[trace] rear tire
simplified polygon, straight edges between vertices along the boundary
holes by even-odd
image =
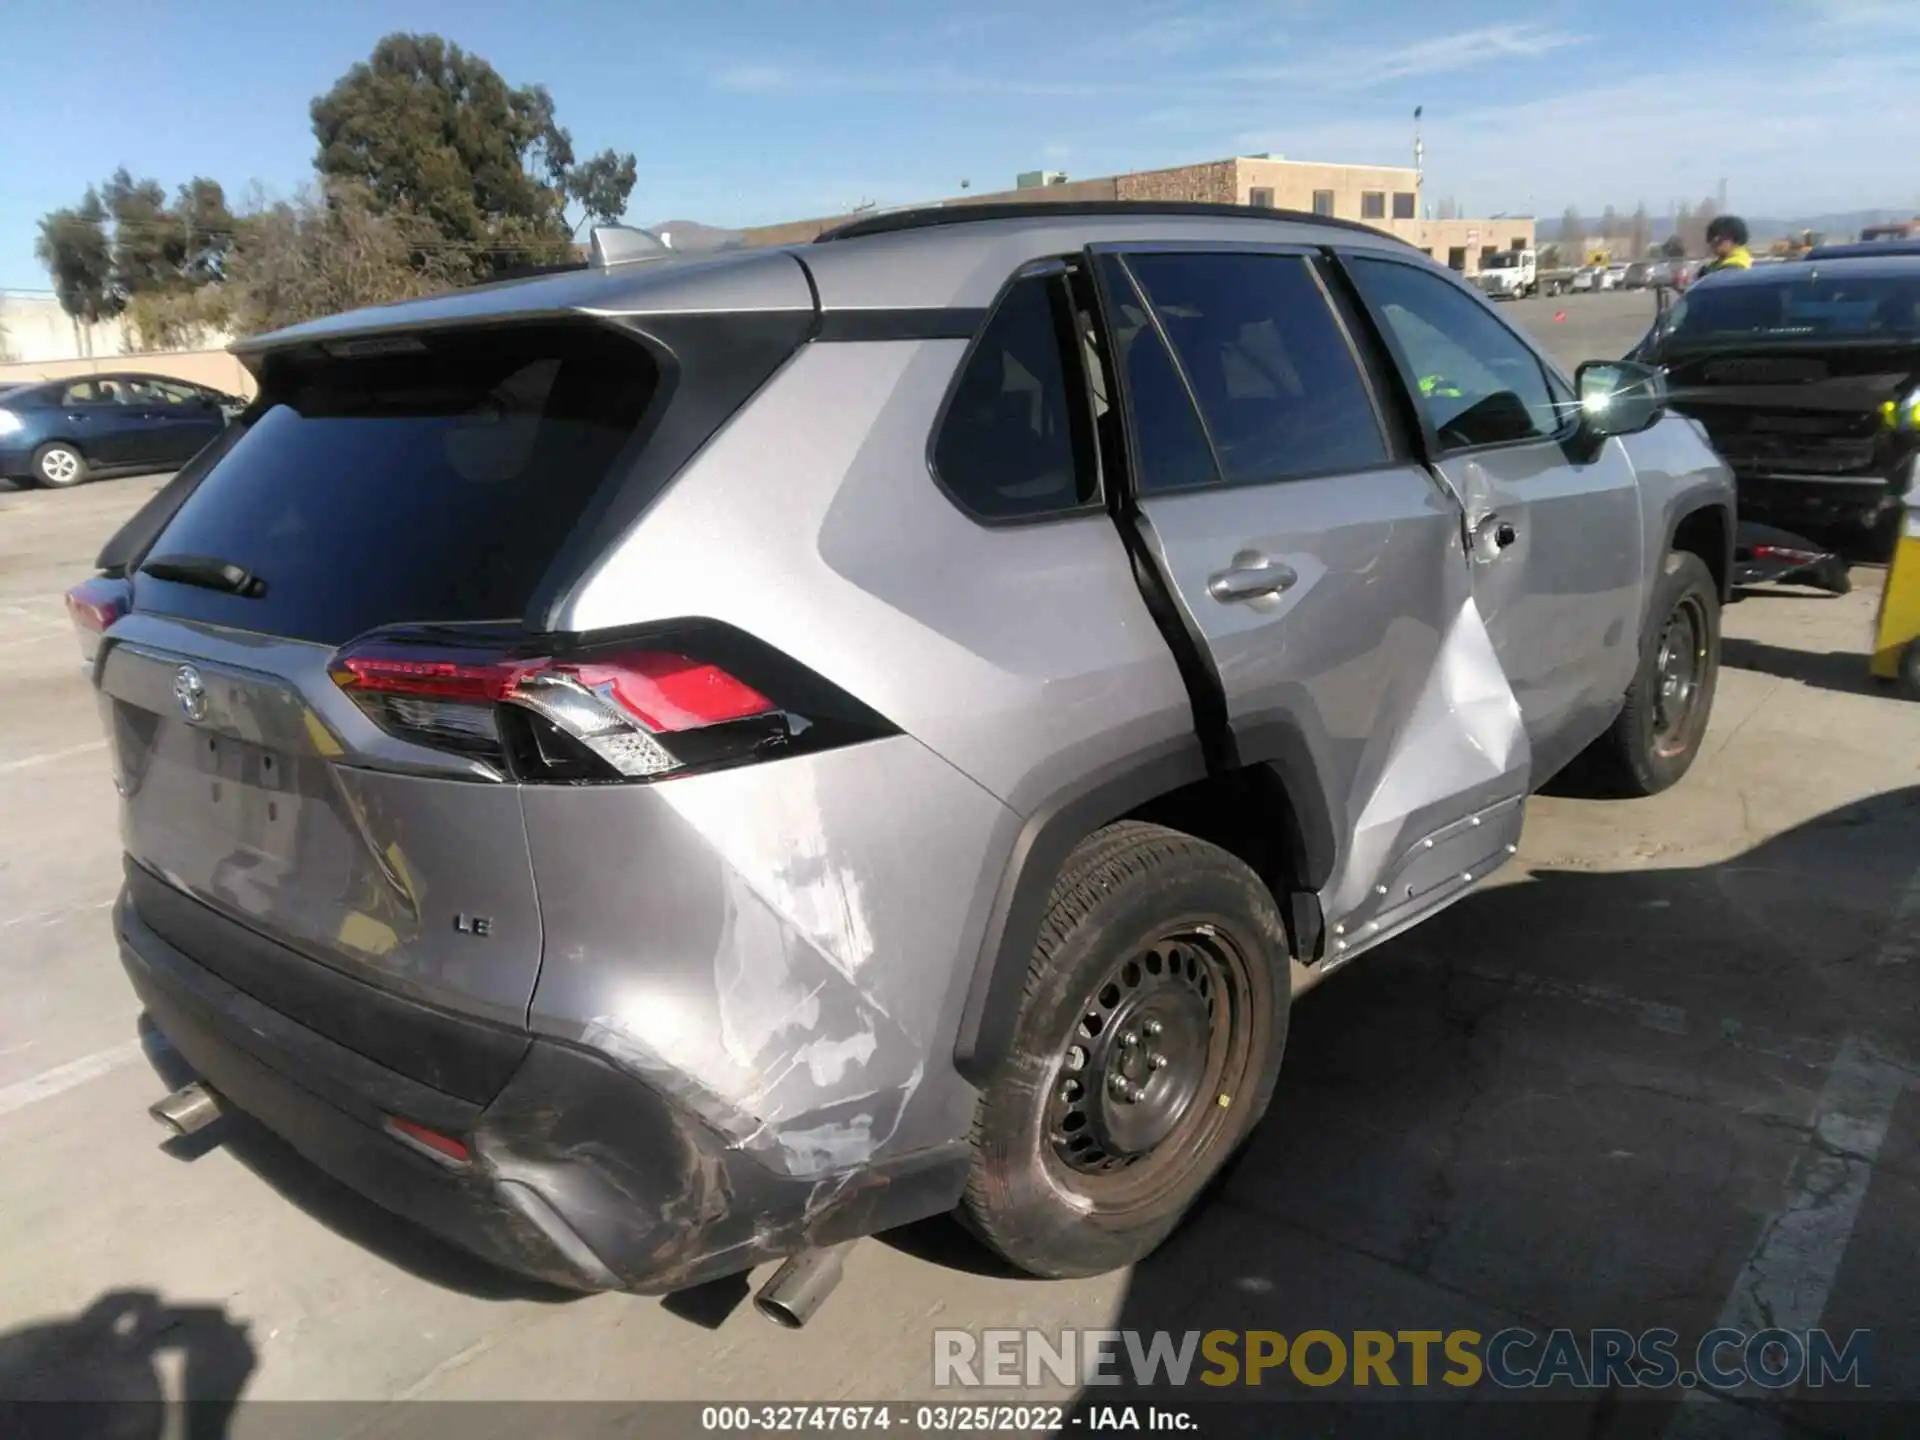
[[[1167,1237],[1263,1115],[1276,1078],[1286,1035],[1290,995],[1289,952],[1282,921],[1268,888],[1250,868],[1214,844],[1162,827],[1126,820],[1093,833],[1072,852],[1053,886],[1008,1055],[984,1089],[974,1123],[974,1157],[962,1204],[961,1217],[986,1243],[1018,1268],[1045,1277],[1092,1276],[1139,1261]]]
[[[1720,609],[1718,588],[1704,561],[1689,552],[1668,553],[1651,608],[1657,618],[1624,705],[1611,728],[1586,753],[1592,778],[1605,793],[1621,798],[1649,797],[1676,784],[1694,764],[1710,718],[1720,659]]]
[[[84,483],[88,475],[87,465],[84,457],[77,447],[64,442],[53,442],[37,448],[32,463],[32,478],[37,485],[47,488],[69,488]]]

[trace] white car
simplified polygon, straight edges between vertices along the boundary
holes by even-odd
[[[1604,271],[1597,267],[1585,267],[1575,272],[1568,287],[1575,293],[1590,293],[1606,287],[1601,283]]]
[[[1629,265],[1622,263],[1608,266],[1605,271],[1605,282],[1601,288],[1609,289],[1623,288],[1626,275]]]

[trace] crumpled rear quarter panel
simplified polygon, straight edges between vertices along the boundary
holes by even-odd
[[[959,995],[972,971],[955,960],[979,953],[985,908],[974,902],[984,876],[998,877],[1018,827],[1011,811],[910,737],[898,736],[842,749],[646,786],[528,788],[523,799],[547,942],[530,1018],[534,1032],[584,1044],[649,1082],[776,1172],[799,1177],[834,1173],[959,1137],[971,1116],[973,1093],[950,1066]]]

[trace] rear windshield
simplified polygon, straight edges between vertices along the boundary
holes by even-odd
[[[1690,292],[1675,306],[1665,333],[1676,344],[1720,343],[1727,340],[1870,339],[1881,338],[1907,340],[1920,336],[1920,268],[1910,275],[1846,275],[1829,271],[1822,273],[1802,263],[1786,268],[1777,279],[1718,286],[1708,283]]]
[[[282,361],[266,375],[263,412],[184,502],[147,553],[146,564],[185,558],[214,561],[250,576],[249,595],[138,575],[135,608],[334,645],[381,624],[519,620],[544,575],[632,437],[657,388],[658,372],[646,349],[605,329],[579,327],[511,330],[405,340],[396,352],[358,358],[315,357]]]

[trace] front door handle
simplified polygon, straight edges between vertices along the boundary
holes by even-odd
[[[1476,528],[1478,547],[1489,555],[1497,555],[1517,542],[1519,532],[1513,522],[1497,514],[1483,516]]]
[[[1231,566],[1209,577],[1208,592],[1216,601],[1223,603],[1251,600],[1278,595],[1297,583],[1298,575],[1293,568],[1255,552],[1242,552],[1235,556]]]

